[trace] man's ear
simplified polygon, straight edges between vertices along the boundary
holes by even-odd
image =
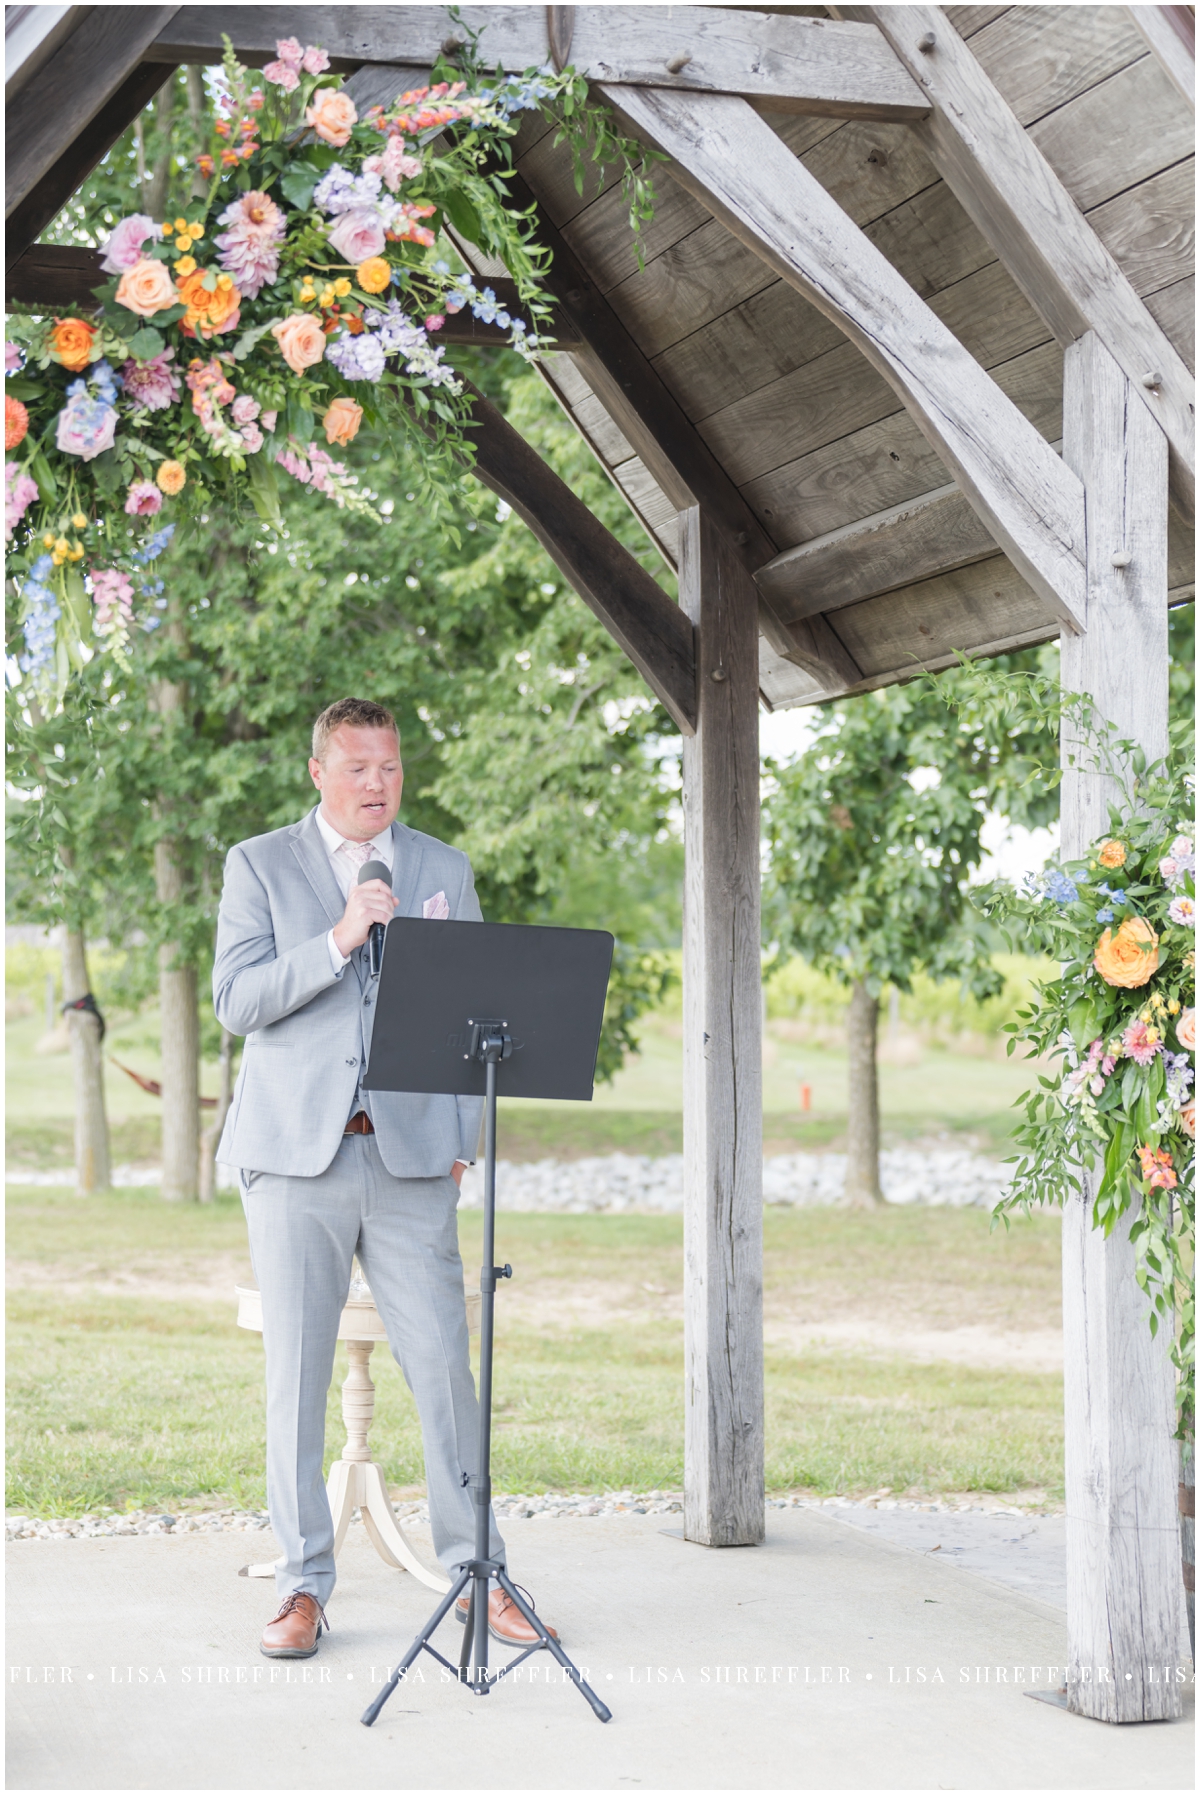
[[[315,758],[309,758],[308,769],[313,782],[318,790],[322,789],[321,777],[322,769],[320,761]]]

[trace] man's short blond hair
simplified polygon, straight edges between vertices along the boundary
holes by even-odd
[[[314,724],[312,738],[312,757],[320,762],[324,761],[331,736],[342,726],[390,729],[395,735],[399,747],[399,731],[393,714],[386,707],[370,700],[354,698],[343,698],[330,705],[319,715]]]

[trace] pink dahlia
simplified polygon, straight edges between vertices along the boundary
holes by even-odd
[[[133,516],[153,516],[161,509],[163,499],[162,493],[153,481],[144,480],[135,482],[129,488],[124,508],[126,514]]]
[[[286,222],[282,211],[266,193],[251,191],[233,202],[219,217],[218,223],[230,227],[215,239],[221,266],[230,275],[242,296],[251,299],[257,298],[262,288],[276,279],[279,265],[279,246],[286,235]]]
[[[178,373],[168,365],[174,359],[175,349],[169,348],[145,363],[129,360],[123,365],[124,396],[135,406],[154,411],[165,409],[177,401],[181,391],[181,383]]]

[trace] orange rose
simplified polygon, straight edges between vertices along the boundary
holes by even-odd
[[[1095,949],[1094,965],[1101,978],[1110,985],[1125,988],[1136,988],[1146,984],[1158,967],[1158,937],[1149,924],[1140,917],[1129,917],[1120,926],[1115,935],[1111,929],[1105,929]]]
[[[353,102],[343,90],[320,89],[314,96],[313,102],[305,114],[307,124],[325,141],[334,147],[343,147],[349,142],[351,129],[359,117]]]
[[[176,460],[165,460],[160,465],[156,474],[156,482],[162,492],[168,496],[175,496],[181,491],[186,483],[186,472],[182,464]]]
[[[1176,1024],[1176,1034],[1179,1044],[1189,1051],[1194,1052],[1196,1043],[1195,1026],[1195,1008],[1184,1010]]]
[[[1118,869],[1124,865],[1127,855],[1125,846],[1119,840],[1111,839],[1102,844],[1098,856],[1099,864],[1106,869]]]
[[[386,290],[391,281],[391,269],[384,257],[374,256],[364,261],[356,270],[358,285],[364,291],[376,295]]]
[[[331,444],[345,445],[357,435],[363,416],[363,408],[347,396],[339,396],[332,401],[322,420],[327,440]]]
[[[197,269],[178,283],[178,298],[186,302],[188,309],[180,327],[188,334],[199,333],[203,338],[235,328],[240,318],[240,293],[228,275],[217,275],[215,288],[211,291],[203,285],[208,271]]]
[[[117,288],[115,297],[118,302],[141,317],[148,317],[179,303],[180,297],[168,268],[161,262],[149,257],[144,257],[124,273]]]
[[[74,319],[56,319],[51,337],[52,352],[62,365],[74,372],[80,372],[90,364],[96,331],[95,327],[85,321]]]
[[[323,359],[325,351],[325,333],[315,318],[305,314],[294,314],[272,325],[271,332],[278,342],[285,360],[292,371],[299,375]]]
[[[1192,1139],[1196,1139],[1195,1102],[1193,1101],[1182,1107],[1180,1114],[1180,1124],[1184,1132]]]

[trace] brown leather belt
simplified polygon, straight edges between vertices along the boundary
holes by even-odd
[[[348,1121],[344,1130],[345,1135],[372,1135],[375,1131],[371,1120],[365,1111],[360,1110]]]

